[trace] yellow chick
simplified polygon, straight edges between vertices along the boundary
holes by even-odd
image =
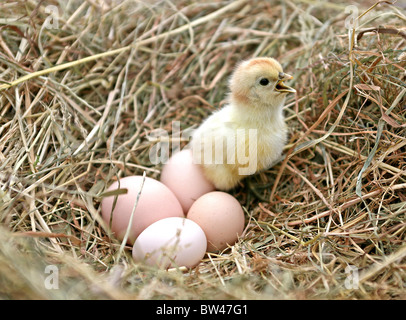
[[[218,190],[229,190],[236,186],[240,180],[249,175],[270,167],[281,155],[283,148],[287,141],[287,130],[283,114],[283,108],[285,100],[287,94],[297,92],[282,81],[294,78],[284,73],[280,64],[274,58],[254,58],[242,62],[237,66],[230,79],[229,84],[230,91],[228,104],[208,117],[192,135],[191,147],[194,155],[194,162],[201,165],[205,176]]]

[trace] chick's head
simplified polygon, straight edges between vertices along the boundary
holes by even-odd
[[[230,79],[231,98],[238,103],[248,105],[252,104],[271,105],[278,105],[282,103],[287,93],[292,93],[296,92],[295,89],[285,85],[283,81],[291,79],[294,77],[284,73],[280,64],[274,58],[255,58],[244,61],[238,65]]]

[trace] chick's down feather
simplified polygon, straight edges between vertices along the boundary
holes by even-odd
[[[200,164],[207,179],[213,183],[218,190],[229,190],[236,186],[240,180],[261,170],[269,168],[280,157],[287,140],[287,130],[283,115],[283,108],[286,96],[289,92],[296,92],[293,88],[285,85],[283,81],[291,79],[290,75],[283,73],[281,65],[275,60],[271,58],[255,58],[239,63],[229,81],[230,92],[228,104],[208,117],[193,134],[191,144],[195,163]]]

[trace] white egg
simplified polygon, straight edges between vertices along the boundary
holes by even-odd
[[[203,230],[198,224],[186,218],[174,217],[170,217],[158,221],[152,224],[141,233],[134,244],[132,254],[135,261],[142,261],[149,265],[154,265],[164,269],[172,267],[179,267],[183,266],[191,268],[197,265],[205,255],[207,244],[207,240]]]

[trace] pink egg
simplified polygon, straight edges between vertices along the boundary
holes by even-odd
[[[102,199],[101,206],[102,219],[109,225],[112,211],[113,212],[111,228],[117,238],[121,240],[125,237],[130,218],[139,195],[139,199],[135,209],[131,228],[128,239],[128,243],[133,244],[135,240],[143,230],[153,223],[159,220],[170,217],[184,217],[183,211],[179,202],[173,193],[162,183],[149,177],[145,177],[145,181],[142,187],[143,180],[143,176],[130,176],[121,179],[113,183],[105,192],[124,188],[128,189],[127,194],[118,195],[113,211],[113,202],[116,196],[109,196]]]
[[[192,151],[188,149],[185,149],[174,154],[163,167],[161,174],[160,181],[166,185],[174,193],[181,204],[184,212],[186,214],[191,206],[198,198],[204,194],[215,190],[214,185],[205,178],[202,168],[197,164],[193,163],[193,158]]]
[[[239,236],[243,233],[245,221],[244,212],[238,200],[229,194],[224,192],[215,191],[206,194],[199,198],[191,207],[187,215],[187,218],[197,223],[204,231],[208,242],[207,247],[207,251],[214,252],[225,249],[229,245],[233,245],[237,240]]]

